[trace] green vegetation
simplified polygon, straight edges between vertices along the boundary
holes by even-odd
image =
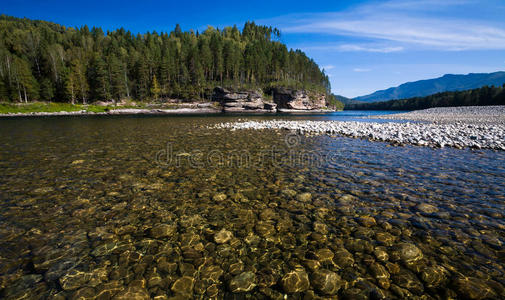
[[[95,101],[121,100],[126,99],[153,100],[172,98],[191,100],[210,100],[214,86],[232,86],[236,88],[261,88],[266,90],[274,86],[286,86],[330,93],[330,86],[328,78],[315,62],[299,50],[289,50],[279,41],[280,33],[278,29],[247,22],[240,32],[236,26],[225,28],[221,30],[209,27],[202,33],[191,31],[183,32],[179,25],[170,33],[148,32],[144,34],[135,34],[122,28],[105,34],[101,28],[71,28],[48,22],[23,19],[1,15],[0,20],[0,101],[10,102],[48,101],[86,104]]]
[[[112,107],[92,105],[73,104],[67,103],[59,103],[33,102],[31,103],[0,103],[0,114],[17,113],[23,113],[46,112],[68,112],[85,110],[91,112],[104,112],[114,108]]]
[[[343,110],[344,108],[344,104],[337,98],[340,96],[336,96],[333,94],[331,94],[327,96],[327,100],[328,106],[329,107],[336,110]]]
[[[505,105],[505,83],[502,87],[486,86],[481,88],[463,91],[439,93],[425,97],[417,97],[413,98],[380,102],[353,104],[346,105],[344,109],[367,110],[414,110],[425,109],[435,107],[473,106],[500,105]]]

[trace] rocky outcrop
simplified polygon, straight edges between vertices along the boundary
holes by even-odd
[[[238,91],[234,91],[220,87],[216,87],[213,92],[213,101],[217,101],[221,104],[223,112],[275,112],[279,109],[286,111],[291,110],[295,111],[320,110],[327,108],[326,95],[317,93],[285,88],[275,88],[272,90],[273,94],[273,102],[268,102],[263,95],[262,90]]]
[[[282,109],[303,110],[308,110],[323,109],[327,107],[326,98],[324,94],[310,93],[303,90],[297,90],[285,88],[275,88],[273,91],[273,98],[278,107]]]
[[[224,112],[276,112],[277,105],[274,103],[266,102],[263,97],[261,90],[246,91],[236,92],[220,87],[216,87],[214,90],[213,97],[212,97],[214,101],[218,101],[222,106]]]

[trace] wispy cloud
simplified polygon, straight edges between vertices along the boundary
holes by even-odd
[[[372,69],[366,68],[354,68],[353,71],[356,72],[368,72],[372,71]]]
[[[328,50],[344,52],[363,52],[382,53],[386,53],[399,52],[404,50],[404,47],[398,46],[395,47],[381,46],[362,44],[345,44],[341,45],[331,45],[315,46],[311,46],[301,47],[305,50],[319,50],[328,51]]]
[[[322,67],[324,68],[322,69],[325,69],[327,71],[335,68],[335,66],[333,65],[327,65]]]
[[[380,48],[366,47],[362,45],[341,45],[335,50],[346,51],[363,51],[385,53],[401,51],[405,48],[421,48],[453,51],[466,50],[476,50],[505,49],[505,22],[494,23],[476,13],[472,18],[458,16],[457,9],[466,8],[469,12],[474,7],[479,6],[478,2],[471,0],[448,0],[444,1],[426,0],[391,0],[386,2],[361,5],[347,11],[331,13],[307,14],[295,16],[285,16],[277,19],[283,32],[290,33],[318,33],[350,37],[389,43],[388,47]]]

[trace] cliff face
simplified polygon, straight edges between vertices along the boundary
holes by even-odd
[[[220,103],[224,112],[275,112],[279,109],[301,110],[310,110],[323,109],[327,107],[326,98],[325,94],[309,93],[302,90],[298,90],[282,88],[277,88],[273,90],[273,98],[274,102],[268,102],[265,98],[261,90],[239,91],[240,92],[233,91],[220,87],[216,87],[213,92],[213,100]]]
[[[273,97],[274,101],[278,106],[280,108],[287,109],[302,110],[306,110],[323,109],[327,107],[326,98],[325,94],[318,94],[312,93],[310,94],[305,91],[301,90],[296,90],[284,88],[276,88],[273,92]]]
[[[266,102],[263,97],[261,90],[234,92],[221,87],[217,87],[214,89],[213,100],[221,103],[224,112],[276,112],[277,105],[273,103]]]

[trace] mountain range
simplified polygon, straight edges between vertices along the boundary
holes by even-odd
[[[351,103],[362,102],[374,102],[391,100],[396,99],[404,99],[416,97],[422,97],[442,92],[451,91],[459,91],[479,88],[485,86],[502,86],[505,82],[505,72],[501,71],[500,72],[488,73],[472,73],[465,75],[460,75],[448,74],[438,78],[405,83],[397,87],[393,87],[385,90],[380,90],[368,95],[357,97],[351,100]],[[342,101],[345,103],[350,101]]]

